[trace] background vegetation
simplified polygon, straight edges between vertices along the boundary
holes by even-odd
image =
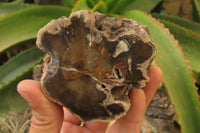
[[[24,112],[28,106],[27,104],[16,91],[16,84],[23,79],[32,78],[33,68],[38,64],[42,63],[42,59],[44,55],[35,45],[36,36],[39,29],[41,28],[51,20],[56,19],[62,16],[68,16],[71,12],[84,9],[94,11],[98,11],[107,15],[110,16],[124,17],[135,20],[144,25],[148,26],[152,39],[158,46],[158,52],[155,61],[156,64],[160,66],[163,72],[164,83],[163,87],[173,103],[177,116],[175,120],[178,122],[183,133],[200,133],[200,106],[199,101],[198,86],[200,86],[200,14],[200,0],[188,0],[187,7],[184,8],[184,2],[177,1],[173,9],[173,5],[167,4],[170,0],[166,1],[160,0],[77,0],[59,0],[55,1],[45,0],[18,0],[14,1],[6,0],[0,0],[0,116],[12,111],[20,113]],[[173,11],[167,9],[169,5]],[[24,132],[25,130],[19,130],[19,132]],[[168,14],[167,12],[172,13],[176,15]],[[6,123],[9,127],[12,124]],[[0,125],[2,122],[0,119]]]

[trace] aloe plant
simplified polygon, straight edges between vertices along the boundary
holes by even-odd
[[[42,62],[43,53],[35,47],[24,51],[16,56],[12,56],[11,51],[13,48],[17,48],[26,43],[35,41],[38,30],[46,24],[52,19],[56,19],[62,16],[69,16],[70,13],[79,10],[83,10],[98,11],[110,16],[124,17],[135,20],[144,25],[147,25],[152,39],[158,46],[158,52],[155,60],[156,64],[160,66],[163,72],[164,85],[175,108],[178,117],[178,121],[181,126],[181,131],[184,133],[198,133],[200,130],[198,126],[200,122],[200,110],[199,97],[195,83],[200,83],[199,79],[200,75],[200,60],[199,62],[200,54],[199,55],[200,47],[200,26],[199,22],[200,8],[200,0],[193,0],[195,22],[183,19],[173,15],[152,14],[153,17],[150,16],[151,10],[162,0],[120,0],[116,2],[116,0],[71,0],[73,1],[63,0],[64,6],[39,6],[35,4],[30,5],[26,4],[21,5],[17,4],[10,5],[10,3],[0,3],[0,7],[4,6],[3,11],[0,11],[0,56],[6,53],[10,55],[8,61],[1,66],[0,67],[0,112],[6,112],[13,110],[20,112],[24,111],[27,106],[24,100],[20,97],[16,91],[16,84],[21,80],[27,78],[31,78],[33,68],[37,64]],[[148,2],[149,3],[147,7],[143,8],[143,4]],[[11,5],[15,10],[10,10]]]
[[[193,3],[193,8],[194,6],[193,11],[193,16],[195,17],[193,17],[195,21],[200,22],[200,0],[194,0],[192,1]]]

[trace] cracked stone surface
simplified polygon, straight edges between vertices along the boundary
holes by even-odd
[[[156,53],[156,47],[150,37],[147,27],[140,24],[135,21],[128,19],[121,19],[113,17],[107,17],[97,12],[93,13],[85,10],[81,10],[71,14],[68,18],[64,17],[50,22],[39,31],[36,42],[38,47],[47,54],[44,60],[45,63],[41,80],[42,87],[45,94],[49,99],[69,109],[73,114],[77,116],[83,121],[108,121],[120,118],[126,114],[130,106],[128,93],[131,88],[143,88],[149,79],[149,67]]]

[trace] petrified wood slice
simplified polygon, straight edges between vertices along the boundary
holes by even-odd
[[[149,67],[156,53],[156,48],[149,35],[147,27],[144,26],[132,20],[107,17],[97,12],[93,13],[88,11],[83,10],[71,14],[69,18],[63,17],[57,20],[53,20],[40,30],[37,37],[37,46],[46,53],[45,64],[41,81],[44,92],[48,98],[57,103],[66,107],[83,121],[99,120],[104,121],[116,119],[126,114],[130,106],[128,93],[131,88],[140,88],[145,86],[145,84],[149,79]]]

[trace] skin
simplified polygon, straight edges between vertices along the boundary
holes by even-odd
[[[150,79],[145,88],[139,89],[132,89],[130,92],[130,98],[131,106],[129,110],[125,116],[119,119],[114,123],[110,129],[108,129],[109,122],[93,122],[85,123],[83,127],[79,125],[82,123],[78,118],[70,113],[67,109],[62,107],[55,103],[47,99],[43,93],[40,83],[38,81],[30,80],[25,80],[21,81],[18,85],[18,91],[21,95],[29,104],[32,109],[32,114],[31,125],[28,133],[103,133],[107,131],[109,133],[140,133],[141,124],[145,114],[147,108],[150,102],[158,87],[162,81],[162,72],[158,66],[153,65],[150,69]]]

